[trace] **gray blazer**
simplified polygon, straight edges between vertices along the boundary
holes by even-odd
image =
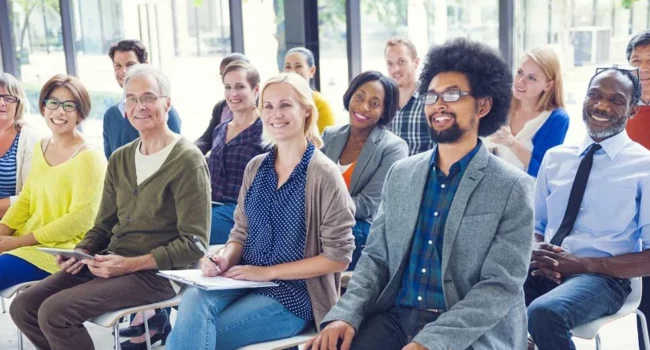
[[[525,349],[527,340],[527,316],[522,287],[526,277],[531,254],[534,222],[533,209],[533,181],[530,176],[488,153],[484,145],[468,165],[452,203],[445,226],[441,266],[444,283],[443,289],[448,312],[443,313],[435,322],[427,324],[413,340],[432,350],[491,349]],[[366,245],[345,294],[326,316],[320,326],[335,320],[343,320],[358,329],[364,319],[387,310],[394,305],[402,283],[402,277],[409,259],[409,253],[432,156],[432,150],[398,162],[389,170],[383,190],[381,204]]]
[[[375,127],[369,136],[358,157],[357,162],[352,174],[350,189],[350,194],[356,207],[355,219],[372,223],[378,209],[383,185],[387,172],[395,162],[408,156],[408,146],[406,142],[383,127]],[[333,162],[337,163],[347,142],[350,132],[350,124],[346,125],[326,128],[322,136],[324,143],[322,150]]]

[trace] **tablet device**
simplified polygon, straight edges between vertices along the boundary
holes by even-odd
[[[55,256],[60,255],[65,258],[69,259],[70,258],[74,258],[78,260],[87,259],[94,259],[94,257],[81,251],[65,249],[53,248],[37,247],[37,249],[41,251]]]

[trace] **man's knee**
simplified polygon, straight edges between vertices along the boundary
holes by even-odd
[[[77,314],[73,310],[70,300],[59,295],[56,294],[51,296],[43,302],[38,310],[38,323],[42,331],[47,332],[47,329],[60,328],[66,327],[75,324],[81,324],[86,320],[73,320],[72,315]]]
[[[533,333],[535,329],[541,330],[562,324],[566,324],[566,321],[562,315],[557,304],[539,299],[535,299],[528,307],[527,311],[529,332]]]

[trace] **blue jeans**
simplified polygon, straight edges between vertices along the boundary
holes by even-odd
[[[622,306],[631,291],[629,279],[617,279],[602,275],[582,274],[569,277],[559,285],[543,277],[534,277],[529,275],[524,285],[524,289],[528,311],[528,330],[540,350],[551,350],[576,349],[571,337],[571,329],[604,316],[616,313]]]
[[[364,221],[360,220],[356,220],[356,224],[353,226],[352,230],[355,240],[355,249],[353,252],[352,260],[348,267],[348,271],[354,270],[359,259],[362,251],[366,244],[367,238],[369,234],[371,225]]]
[[[209,241],[209,245],[224,244],[227,242],[230,232],[234,225],[234,211],[237,204],[212,204],[212,215],[211,232]]]
[[[49,276],[51,274],[18,257],[8,254],[2,254],[0,257],[0,290],[2,290],[22,283],[41,280]]]
[[[195,350],[221,350],[236,349],[246,345],[290,337],[300,334],[307,326],[312,325],[314,321],[307,321],[296,316],[274,299],[269,297],[255,294],[253,289],[207,291],[196,288],[189,288],[183,295],[179,308],[175,326],[168,340],[167,349],[174,350],[190,349]]]

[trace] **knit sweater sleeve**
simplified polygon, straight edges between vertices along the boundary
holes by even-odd
[[[50,245],[55,243],[69,241],[92,226],[93,221],[98,209],[106,166],[106,161],[99,151],[89,149],[77,154],[75,165],[72,171],[77,178],[70,182],[72,187],[54,189],[48,194],[52,196],[67,196],[71,198],[69,206],[65,214],[53,221],[37,229],[33,233],[37,241],[45,245]]]

